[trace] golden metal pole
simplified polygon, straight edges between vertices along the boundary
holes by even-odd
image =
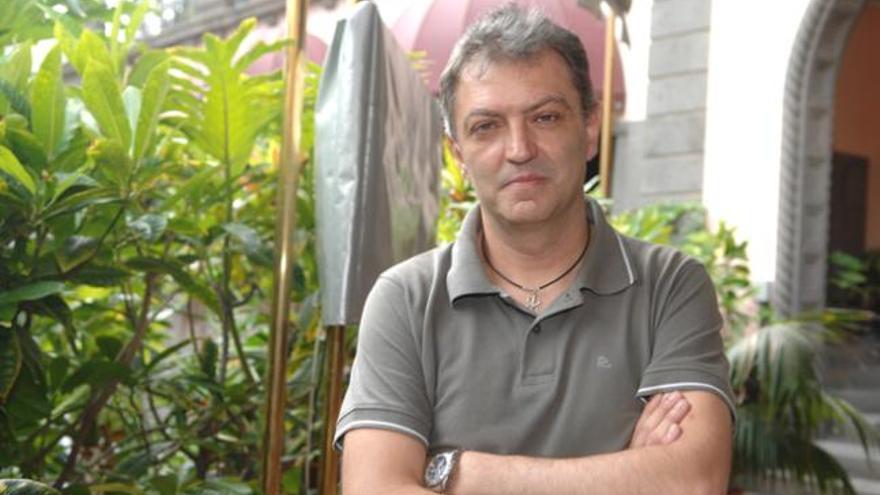
[[[345,325],[332,325],[325,328],[328,342],[328,354],[329,358],[328,369],[328,386],[326,398],[327,407],[325,413],[324,432],[323,465],[321,477],[321,495],[336,495],[338,490],[339,468],[339,457],[333,446],[333,439],[335,432],[335,424],[341,407],[342,397],[342,386],[345,362]]]
[[[613,80],[614,64],[615,28],[616,13],[612,11],[606,17],[606,31],[604,57],[604,65],[601,136],[600,153],[600,181],[602,196],[610,198],[611,186],[611,162],[612,158],[611,141],[613,133]]]
[[[281,459],[285,445],[284,413],[286,400],[288,323],[290,306],[291,274],[294,262],[293,236],[296,223],[296,194],[302,161],[300,145],[303,90],[305,65],[304,60],[306,14],[309,0],[286,0],[286,16],[288,37],[295,41],[286,48],[285,81],[285,91],[277,208],[279,212],[276,224],[276,249],[272,307],[272,325],[269,338],[268,355],[269,359],[266,416],[263,443],[262,483],[264,495],[281,495],[282,466]]]

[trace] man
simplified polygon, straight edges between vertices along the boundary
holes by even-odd
[[[456,242],[411,259],[383,273],[367,299],[350,386],[337,424],[337,441],[344,442],[342,472],[344,494],[448,493],[457,494],[552,494],[571,493],[624,494],[724,494],[730,469],[732,401],[719,331],[721,324],[712,284],[700,264],[672,250],[619,236],[606,222],[599,206],[582,195],[586,160],[595,154],[598,124],[585,54],[578,38],[538,13],[509,5],[489,14],[469,29],[455,49],[441,81],[441,101],[452,151],[475,187],[480,206],[469,213]]]

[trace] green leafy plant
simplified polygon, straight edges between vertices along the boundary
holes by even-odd
[[[866,451],[877,442],[877,434],[857,410],[846,401],[831,396],[822,389],[816,366],[822,350],[828,342],[844,338],[844,327],[859,319],[848,313],[827,311],[820,314],[810,315],[765,326],[733,343],[727,353],[731,366],[731,381],[738,398],[735,444],[735,482],[741,486],[759,487],[785,482],[818,489],[820,493],[855,493],[845,469],[829,454],[814,442],[829,426],[855,436]]]
[[[208,34],[201,48],[150,49],[136,42],[137,26],[149,6],[148,2],[118,2],[117,8],[89,17],[91,29],[46,11],[44,2],[16,0],[37,9],[4,39],[8,46],[0,62],[0,471],[0,476],[50,480],[70,493],[253,493],[257,480],[269,302],[282,84],[278,73],[250,77],[244,70],[260,56],[277,49],[283,44],[245,46],[243,41],[255,24],[249,19],[225,40]],[[291,430],[285,490],[294,494],[308,477],[304,472],[319,443],[313,437],[322,404],[319,375],[324,354],[319,330],[312,194],[307,165],[298,199],[297,261],[292,297],[295,303],[288,424]],[[303,148],[312,148],[312,113],[319,72],[312,65],[306,81]],[[54,37],[54,44],[32,74],[34,40]]]
[[[829,296],[831,304],[843,307],[856,308],[871,311],[876,315],[880,312],[880,252],[875,251],[866,253],[862,258],[838,251],[833,253],[829,256],[830,268],[830,283],[833,289]]]

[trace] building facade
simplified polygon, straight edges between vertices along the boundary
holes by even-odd
[[[634,3],[630,29],[632,44],[624,56],[627,82],[628,110],[618,125],[613,194],[617,208],[626,209],[657,201],[695,200],[703,203],[714,221],[722,220],[736,227],[740,237],[748,241],[753,275],[780,313],[793,314],[825,305],[829,250],[840,249],[857,254],[880,249],[880,158],[875,143],[880,130],[876,115],[877,55],[880,2],[860,0],[795,0],[762,4],[716,0],[644,0]],[[843,165],[839,155],[856,156],[864,181],[848,179],[854,186],[832,198],[832,172]],[[840,247],[837,230],[846,231],[855,241]],[[860,208],[844,206],[853,195],[862,198]],[[832,204],[840,217],[831,235]],[[647,64],[638,56],[647,52]]]

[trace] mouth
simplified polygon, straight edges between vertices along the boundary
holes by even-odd
[[[518,185],[535,185],[542,182],[547,179],[542,175],[534,173],[520,173],[511,178],[504,182],[503,187],[513,186]]]

